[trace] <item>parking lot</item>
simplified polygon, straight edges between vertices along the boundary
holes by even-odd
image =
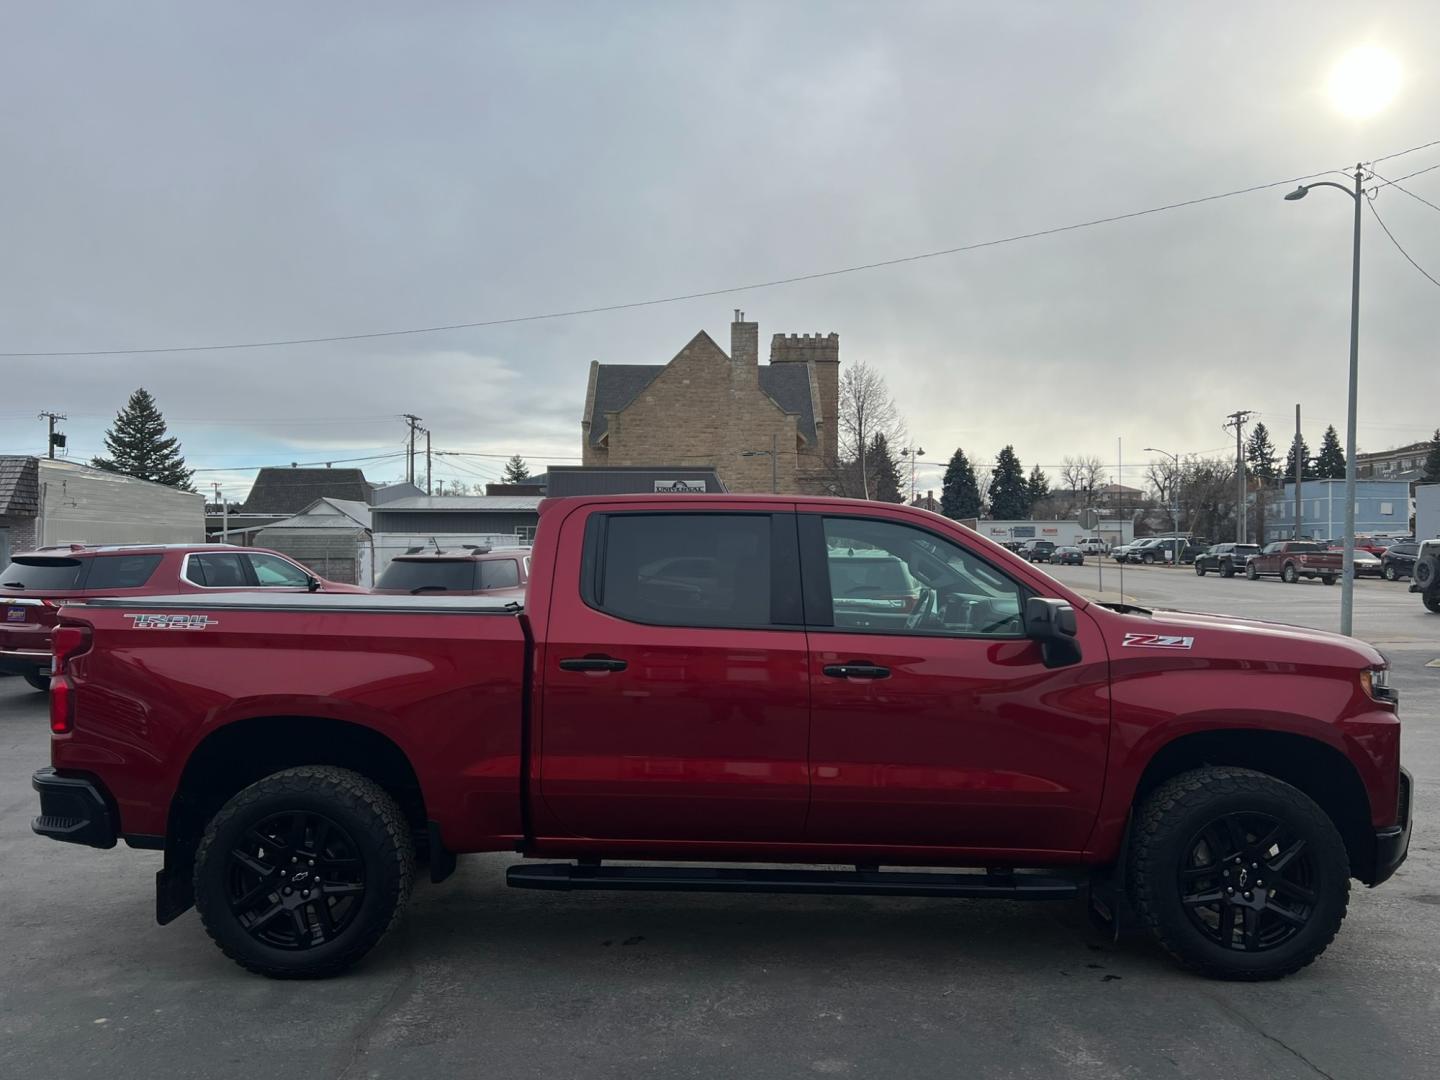
[[[154,925],[152,880],[158,853],[70,848],[32,836],[30,772],[48,759],[44,699],[16,679],[0,680],[0,885],[5,914],[0,930],[0,1077],[147,1077],[678,1076],[1131,1077],[1414,1078],[1439,1076],[1440,885],[1434,790],[1440,785],[1440,621],[1401,585],[1363,580],[1356,589],[1356,631],[1391,657],[1406,719],[1405,759],[1417,782],[1416,835],[1406,867],[1382,890],[1356,889],[1339,941],[1313,966],[1284,982],[1254,985],[1210,982],[1182,973],[1145,940],[1112,944],[1091,928],[1081,905],[763,896],[528,893],[505,889],[502,872],[514,856],[471,857],[444,886],[422,884],[398,929],[353,974],[324,983],[275,983],[243,973],[211,946],[193,912],[165,929]],[[1196,576],[1187,569],[1125,569],[1124,594],[1134,601],[1335,628],[1340,588]],[[1054,574],[1092,594],[1119,595],[1119,570],[1090,563]]]

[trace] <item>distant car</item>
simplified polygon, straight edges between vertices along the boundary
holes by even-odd
[[[1041,539],[1032,539],[1026,541],[1017,553],[1032,563],[1045,562],[1049,563],[1056,547],[1053,541]]]
[[[1075,546],[1084,554],[1105,555],[1109,549],[1105,541],[1098,537],[1086,537],[1078,540]]]
[[[1139,541],[1133,541],[1129,543],[1113,546],[1109,551],[1109,555],[1117,562],[1124,562],[1128,561],[1129,552],[1135,545]]]
[[[1085,554],[1079,547],[1066,546],[1054,549],[1049,559],[1052,563],[1060,565],[1084,565]]]
[[[1226,579],[1232,577],[1239,573],[1243,573],[1245,564],[1250,556],[1260,553],[1259,545],[1235,543],[1218,543],[1196,555],[1194,559],[1194,566],[1197,576],[1205,576],[1207,572],[1216,572]]]
[[[1372,553],[1368,547],[1362,546],[1358,537],[1353,556],[1353,573],[1355,577],[1372,576],[1378,577],[1382,575],[1383,566],[1381,558]],[[1343,561],[1343,544],[1337,541],[1333,541],[1328,545],[1330,550],[1342,553]]]
[[[1381,575],[1388,581],[1397,581],[1412,575],[1419,551],[1419,543],[1413,540],[1405,540],[1390,546],[1381,558]]]
[[[517,599],[523,598],[529,572],[530,551],[523,548],[492,549],[482,546],[462,545],[456,548],[429,550],[413,549],[392,559],[371,591],[380,594],[406,594],[443,593],[459,595],[512,595]]]
[[[1165,561],[1163,551],[1160,547],[1161,538],[1155,537],[1146,537],[1131,544],[1125,551],[1124,561],[1135,563],[1152,564]]]
[[[0,673],[20,674],[37,690],[49,689],[52,633],[61,604],[81,603],[90,598],[214,593],[261,589],[294,592],[365,592],[362,587],[323,580],[303,566],[274,551],[223,544],[130,545],[89,546],[73,543],[16,555],[0,576]]]

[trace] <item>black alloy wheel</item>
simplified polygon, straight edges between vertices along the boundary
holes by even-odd
[[[248,935],[269,947],[290,950],[305,950],[334,940],[350,926],[361,908],[366,886],[365,865],[359,848],[344,827],[320,813],[298,812],[272,814],[248,829],[228,854],[227,891],[231,912]]]
[[[1210,822],[1196,832],[1185,849],[1178,870],[1181,902],[1189,919],[1205,938],[1224,948],[1245,952],[1262,952],[1284,945],[1304,929],[1316,907],[1316,870],[1306,842],[1293,827],[1267,813],[1228,813]]]

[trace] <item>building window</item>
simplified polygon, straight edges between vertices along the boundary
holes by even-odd
[[[1383,516],[1393,516],[1393,502],[1380,502],[1380,514]]]

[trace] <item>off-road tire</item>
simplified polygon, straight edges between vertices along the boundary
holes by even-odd
[[[1440,614],[1440,590],[1432,589],[1422,594],[1422,601],[1424,605],[1430,612]]]
[[[1282,568],[1281,577],[1283,582],[1290,584],[1298,583],[1299,577],[1298,571],[1293,563],[1289,563]]]
[[[197,910],[208,934],[228,957],[247,970],[277,979],[326,978],[342,972],[366,955],[395,923],[409,895],[414,878],[415,854],[410,829],[396,801],[375,782],[350,770],[326,766],[304,766],[279,771],[247,787],[231,798],[211,820],[196,851],[193,883]],[[354,918],[329,942],[291,951],[271,946],[251,936],[232,913],[226,887],[230,851],[248,829],[268,817],[289,811],[320,813],[340,824],[354,840],[363,868],[365,890]]]
[[[35,690],[43,692],[48,692],[50,688],[50,678],[48,674],[43,674],[36,672],[25,672],[23,675],[24,680]]]
[[[1345,846],[1332,820],[1303,792],[1267,774],[1238,767],[1208,766],[1178,775],[1156,788],[1134,812],[1127,872],[1129,897],[1141,922],[1149,928],[1162,946],[1185,966],[1210,978],[1244,981],[1274,980],[1292,974],[1314,961],[1334,939],[1345,916],[1348,902],[1350,870]],[[1182,904],[1178,869],[1187,846],[1207,822],[1232,813],[1264,813],[1289,824],[1306,842],[1316,875],[1314,909],[1297,935],[1270,949],[1250,953],[1223,946],[1205,936],[1192,924]]]

